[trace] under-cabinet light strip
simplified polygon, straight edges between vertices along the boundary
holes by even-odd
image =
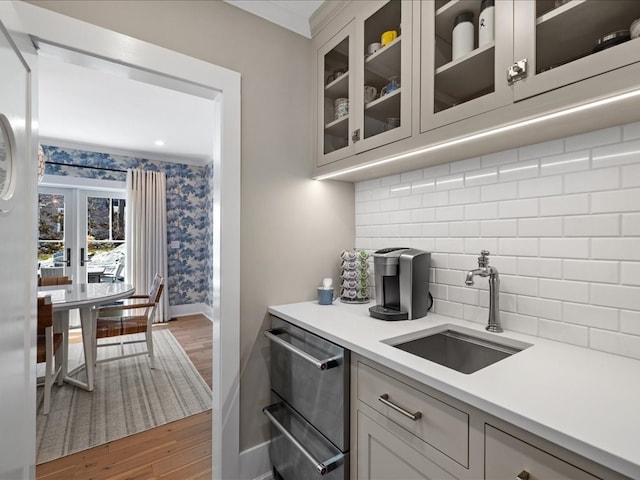
[[[464,137],[425,147],[378,160],[367,164],[349,168],[339,171],[317,176],[315,180],[326,180],[362,170],[401,160],[437,150],[505,132],[583,111],[631,98],[640,95],[640,89],[632,91],[569,108],[567,109],[514,123]]]

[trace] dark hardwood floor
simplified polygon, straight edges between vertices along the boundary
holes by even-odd
[[[165,425],[36,466],[36,478],[44,480],[197,480],[211,479],[212,474],[211,459],[212,420],[210,410]],[[212,384],[212,323],[203,315],[192,315],[153,327],[159,329],[169,329],[184,349],[197,369],[211,388]],[[69,341],[79,341],[76,337]]]

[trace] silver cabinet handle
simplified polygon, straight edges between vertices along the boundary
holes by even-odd
[[[378,397],[379,401],[412,420],[416,421],[422,418],[422,413],[419,411],[412,413],[394,403],[389,400],[389,394],[385,393]]]
[[[306,449],[271,413],[267,408],[263,408],[263,412],[274,426],[290,441],[294,444],[299,451],[314,465],[317,472],[321,476],[326,474],[333,470],[341,464],[343,460],[343,454],[338,454],[325,462],[321,462],[314,458]]]
[[[342,356],[336,356],[326,359],[318,359],[280,338],[276,334],[279,330],[268,330],[263,333],[271,341],[280,345],[292,353],[312,364],[317,368],[321,370],[326,370],[338,366]]]
[[[523,470],[520,474],[517,475],[516,480],[529,480],[530,476],[530,475],[527,471]]]

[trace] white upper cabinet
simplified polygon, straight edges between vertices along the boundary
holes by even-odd
[[[421,1],[421,132],[427,131],[507,104],[512,101],[512,91],[506,80],[505,73],[513,59],[513,3],[509,1],[452,0],[447,1]],[[454,48],[458,54],[454,56]]]
[[[514,83],[514,100],[517,101],[617,69],[640,61],[640,39],[628,40],[631,23],[640,17],[640,1],[636,0],[519,0],[514,2],[514,62],[526,60],[526,76]]]
[[[325,31],[313,40],[319,45],[317,58],[318,106],[318,141],[317,166],[325,165],[358,153],[411,136],[411,70],[412,2],[404,0],[357,2],[357,14],[341,24],[339,30],[328,38]]]

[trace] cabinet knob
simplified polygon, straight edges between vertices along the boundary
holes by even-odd
[[[524,470],[517,475],[516,480],[529,480],[530,476],[530,474],[526,471]]]

